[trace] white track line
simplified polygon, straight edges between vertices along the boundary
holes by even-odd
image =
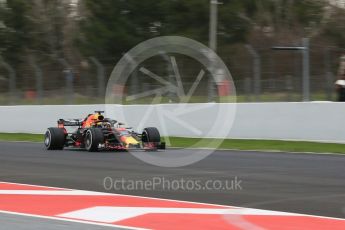
[[[118,228],[122,229],[139,230],[148,230],[144,228],[142,228],[129,227],[122,225],[116,225],[112,224],[100,223],[95,222],[78,220],[62,218],[58,217],[46,216],[39,215],[29,214],[14,212],[4,211],[0,210],[0,213],[6,214],[17,215],[21,216],[39,218],[53,220],[64,221],[78,223],[92,225],[107,227]]]
[[[155,200],[166,201],[180,202],[185,203],[194,204],[205,205],[209,205],[226,208],[232,208],[243,209],[246,207],[232,206],[224,205],[208,203],[196,202],[179,200],[171,199],[160,198],[131,195],[122,194],[108,193],[98,192],[100,193],[98,194],[111,196],[112,195],[116,196],[133,197],[138,198]],[[286,213],[295,215],[322,218],[328,219],[345,221],[345,219],[344,218],[340,218],[323,216],[306,214],[298,213],[294,213],[286,212]],[[36,185],[28,184],[20,183],[6,182],[2,181],[0,183],[4,183],[21,185],[32,186],[36,186]],[[66,189],[68,188],[50,187],[49,188],[62,189]],[[272,210],[257,209],[255,210],[262,211],[270,211]],[[81,190],[77,190],[80,191],[90,192],[91,191]],[[37,185],[37,186],[41,186],[39,185]]]
[[[205,150],[224,151],[229,151],[248,152],[267,153],[275,153],[294,154],[304,154],[323,155],[328,155],[345,156],[345,154],[343,153],[325,153],[319,152],[321,153],[315,152],[295,152],[291,151],[275,150],[259,150],[261,149],[255,150],[256,149],[250,150],[232,149],[228,149],[218,148],[218,149],[202,147],[197,148],[193,148],[175,147],[169,147],[168,145],[168,149],[180,149],[199,150]],[[345,148],[345,145],[344,146]]]
[[[249,152],[268,153],[277,153],[296,154],[304,154],[323,155],[328,155],[345,156],[345,154],[343,153],[330,153],[324,152],[326,153],[319,152],[321,153],[315,152],[295,152],[291,151],[275,150],[266,150],[254,149],[250,150],[232,149],[225,149],[221,148],[217,149],[211,148],[202,147],[198,148],[191,148],[177,147],[173,147],[167,146],[169,150],[170,149],[181,149],[200,150],[206,150],[225,151],[230,151]],[[25,141],[10,141],[0,140],[0,144],[1,142],[8,143],[28,143],[39,144],[39,142]],[[314,143],[333,144],[344,144],[342,143],[338,143],[320,142],[316,142]],[[251,140],[249,139],[242,139],[245,140]],[[283,140],[277,140],[280,141],[285,141]],[[259,139],[254,139],[257,140],[261,140]]]
[[[43,195],[62,196],[102,196],[106,195],[107,196],[111,196],[114,194],[106,193],[96,192],[80,190],[66,190],[68,191],[61,190],[57,190],[53,191],[49,190],[1,190],[0,188],[0,195]]]
[[[272,211],[267,211],[263,210],[246,208],[240,209],[235,208],[228,209],[224,208],[220,209],[210,208],[177,208],[143,207],[122,207],[100,206],[96,206],[94,207],[88,208],[65,213],[60,214],[57,216],[62,217],[92,221],[110,223],[121,221],[127,219],[134,218],[139,216],[153,213],[166,214],[199,214],[228,215],[249,215],[256,216],[254,215],[265,216],[302,216],[300,215],[291,213]]]

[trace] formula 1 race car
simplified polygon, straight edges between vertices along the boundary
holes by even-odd
[[[76,119],[69,120],[59,119],[57,122],[59,127],[54,127],[48,128],[45,134],[44,144],[47,150],[61,150],[65,147],[73,147],[85,149],[90,152],[94,152],[102,150],[120,150],[139,149],[150,150],[165,149],[165,143],[161,141],[160,134],[157,128],[153,127],[144,128],[143,132],[140,134],[133,131],[132,128],[125,127],[123,123],[107,118],[103,116],[104,111],[95,111],[95,114],[89,114],[84,120]],[[65,128],[70,127],[78,127],[75,131],[69,133]]]

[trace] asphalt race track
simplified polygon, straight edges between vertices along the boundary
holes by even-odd
[[[142,162],[127,152],[109,152],[91,153],[83,151],[70,150],[58,151],[46,151],[41,143],[14,143],[0,142],[0,181],[52,186],[95,191],[119,193],[211,203],[308,214],[345,218],[345,156],[337,155],[327,155],[230,151],[217,151],[202,161],[185,167],[175,168],[165,168],[153,166]],[[185,179],[202,181],[211,180],[232,180],[236,177],[241,180],[240,189],[234,190],[192,190],[184,189],[174,190],[170,189],[132,190],[114,189],[107,191],[104,187],[103,182],[106,177],[129,180],[151,180],[156,177],[163,177],[169,181]],[[155,154],[174,154],[177,150],[171,149]]]

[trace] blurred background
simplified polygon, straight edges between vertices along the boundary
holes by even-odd
[[[227,65],[236,87],[238,102],[299,101],[329,101],[336,100],[334,83],[345,70],[345,0],[173,0],[0,0],[0,105],[33,104],[83,104],[104,103],[105,87],[111,72],[119,59],[130,49],[141,42],[154,37],[168,35],[184,36],[200,42],[214,49]],[[137,73],[126,84],[126,91],[140,92],[154,88],[154,82]],[[185,77],[184,82],[186,86],[191,85],[199,67],[184,58],[178,62],[179,68]],[[213,83],[204,79],[190,102],[204,102],[217,100],[217,95],[209,96],[208,85]],[[169,64],[163,55],[145,63],[164,77],[169,77]]]

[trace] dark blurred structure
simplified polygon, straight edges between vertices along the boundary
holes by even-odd
[[[104,0],[100,1],[86,0],[0,0],[0,104],[62,104],[85,103],[103,103],[105,85],[114,66],[124,53],[139,43],[153,37],[167,35],[176,35],[188,37],[209,45],[210,0]],[[217,30],[217,52],[227,65],[235,82],[239,102],[270,101],[302,101],[302,58],[299,52],[278,52],[271,50],[272,46],[301,45],[301,39],[307,36],[310,40],[310,100],[336,100],[334,86],[340,66],[339,58],[345,52],[345,10],[342,1],[330,0],[293,0],[289,1],[273,0],[224,0],[218,5]],[[126,93],[139,92],[156,88],[158,84],[139,75],[131,78],[125,88]],[[188,88],[193,82],[200,67],[182,58],[177,61],[184,76],[184,85]],[[168,79],[171,74],[163,56],[153,61],[149,61],[144,65]],[[191,102],[208,102],[208,81],[203,79]],[[167,103],[172,96],[165,95]]]

